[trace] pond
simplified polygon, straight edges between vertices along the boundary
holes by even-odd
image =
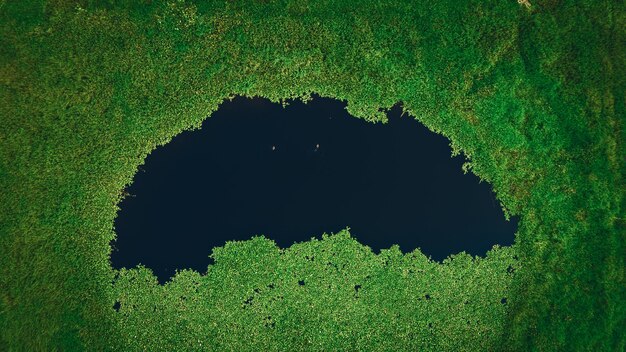
[[[183,132],[166,145],[150,154],[126,191],[131,194],[123,200],[115,224],[117,237],[111,257],[113,268],[133,267],[140,263],[152,269],[162,283],[179,269],[190,268],[204,273],[210,262],[211,249],[230,240],[245,240],[260,234],[273,240],[282,248],[349,227],[352,236],[375,251],[398,244],[404,253],[419,248],[434,260],[441,260],[451,254],[465,251],[473,255],[484,255],[494,244],[509,245],[513,243],[518,219],[505,220],[502,210],[489,185],[472,174],[464,174],[461,167],[465,160],[463,156],[452,157],[448,139],[430,131],[396,106],[388,112],[389,124],[374,124],[349,116],[343,102],[315,96],[307,105],[297,100],[285,108],[266,99],[237,97],[224,103],[203,124],[200,130]]]

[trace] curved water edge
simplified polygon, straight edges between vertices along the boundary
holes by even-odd
[[[348,228],[356,240],[378,252],[395,244],[405,253],[417,248],[437,262],[460,251],[482,256],[496,244],[505,246],[513,243],[518,219],[505,220],[502,210],[489,185],[470,173],[463,174],[464,156],[452,157],[448,139],[432,132],[407,115],[398,104],[388,112],[388,124],[371,123],[350,116],[341,101],[316,96],[309,102],[293,101],[285,108],[266,99],[237,97],[223,102],[219,109],[205,120],[200,131],[185,131],[149,155],[129,188],[115,223],[117,237],[111,257],[113,268],[134,267],[140,263],[152,269],[162,283],[172,276],[176,269],[190,268],[203,273],[212,261],[208,256],[214,247],[219,247],[232,240],[245,240],[259,234],[271,239],[282,248],[328,233],[336,233]]]

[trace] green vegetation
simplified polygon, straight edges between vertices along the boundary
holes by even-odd
[[[260,0],[252,1],[0,0],[0,350],[208,350],[261,351],[267,350],[622,351],[626,348],[626,226],[625,170],[626,13],[623,2],[607,0],[530,0],[530,8],[513,0],[363,1]],[[216,248],[206,276],[183,270],[162,287],[147,268],[114,271],[109,263],[110,242],[115,236],[113,223],[122,191],[148,153],[185,129],[196,128],[224,100],[234,95],[263,96],[280,103],[314,93],[347,101],[350,114],[373,122],[384,121],[384,110],[401,101],[406,112],[450,140],[455,153],[464,152],[471,160],[466,168],[491,184],[508,213],[522,216],[514,247],[493,249],[485,259],[459,254],[439,265],[418,252],[403,254],[395,247],[376,255],[345,232],[282,249],[261,237]]]

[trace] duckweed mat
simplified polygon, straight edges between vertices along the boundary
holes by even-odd
[[[625,136],[624,127],[626,14],[623,2],[595,0],[441,0],[433,1],[323,0],[137,1],[115,0],[0,0],[0,350],[172,351],[177,350],[249,351],[623,351],[626,347],[626,297]],[[204,274],[184,269],[162,286],[147,267],[114,270],[110,264],[111,241],[116,237],[113,223],[124,189],[148,154],[184,130],[197,128],[226,98],[259,96],[284,105],[295,99],[309,100],[313,93],[345,101],[350,115],[375,123],[385,123],[385,111],[396,104],[428,128],[449,138],[454,154],[464,153],[469,161],[463,168],[491,184],[507,215],[521,216],[514,246],[493,248],[484,259],[459,253],[438,264],[418,251],[403,254],[396,246],[377,254],[351,237],[349,230],[282,249],[264,237],[229,243],[208,253],[215,261]]]

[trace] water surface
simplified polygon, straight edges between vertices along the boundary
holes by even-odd
[[[224,245],[226,240],[243,240],[255,235],[263,235],[274,240],[282,247],[349,227],[353,237],[377,251],[397,243],[405,253],[419,247],[436,261],[463,250],[474,255],[483,255],[495,244],[510,245],[513,241],[518,219],[507,222],[490,186],[473,175],[462,173],[463,156],[452,158],[448,139],[432,132],[396,107],[390,111],[388,124],[374,124],[349,116],[343,102],[316,97],[310,103],[293,102],[286,108],[261,98],[249,99],[239,97],[224,103],[202,126],[201,130],[184,132],[149,155],[128,190],[131,196],[123,200],[115,225],[118,238],[113,244],[112,263],[115,268],[133,267],[140,263],[152,269],[162,283],[175,273],[175,269],[191,268],[205,273],[212,247]]]

